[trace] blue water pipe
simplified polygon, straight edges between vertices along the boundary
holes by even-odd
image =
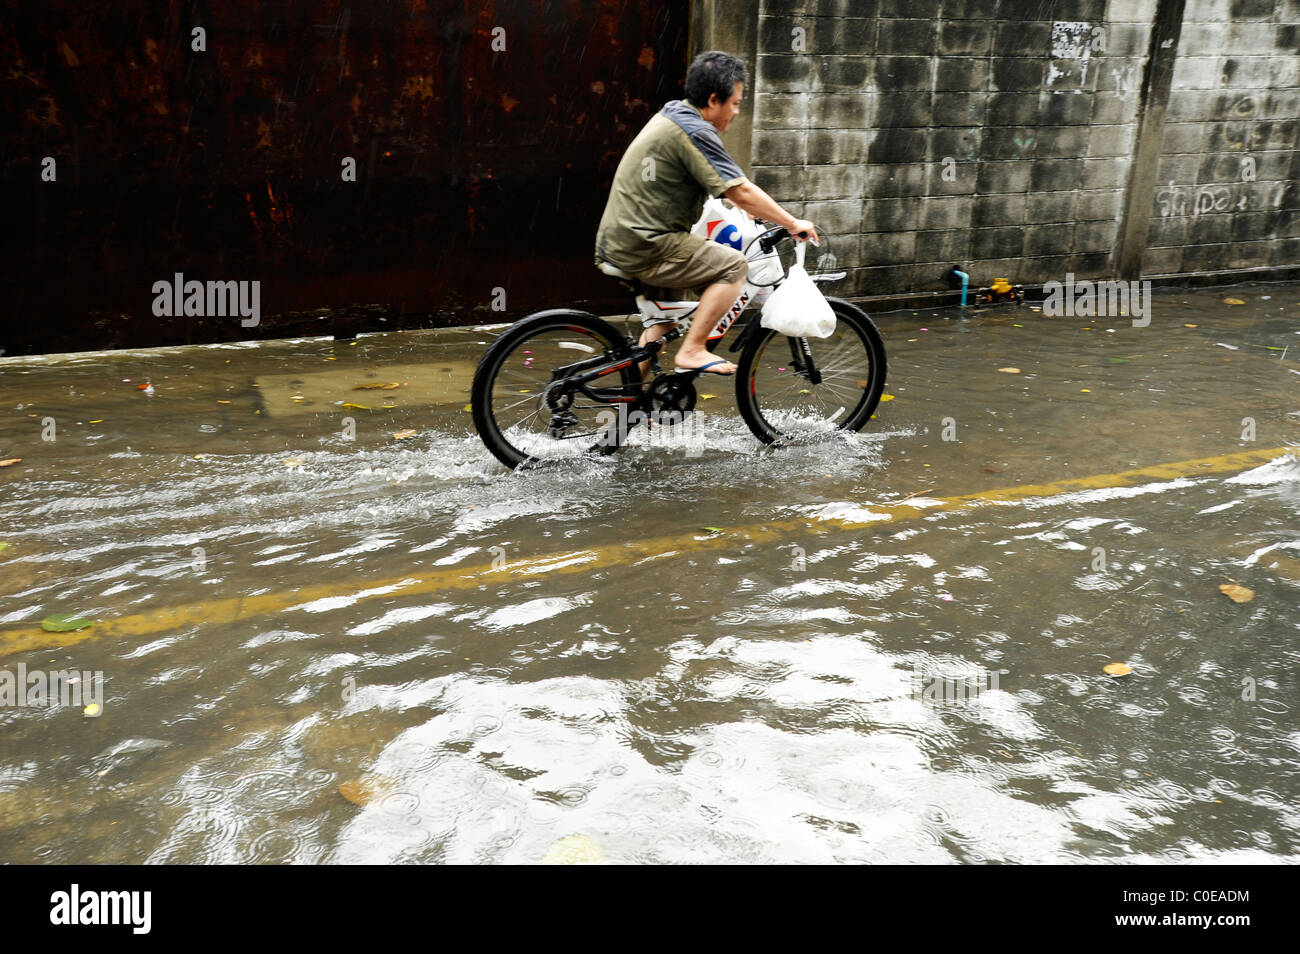
[[[961,295],[960,306],[963,310],[966,306],[969,281],[969,274],[958,269],[954,268],[952,273],[959,277],[961,281]]]

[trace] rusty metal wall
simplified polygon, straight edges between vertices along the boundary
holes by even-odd
[[[686,66],[688,20],[685,0],[259,0],[128,0],[89,4],[82,0],[18,0],[0,8],[0,186],[5,286],[0,323],[0,344],[9,354],[358,330],[510,318],[545,304],[612,293],[590,262],[595,227],[621,150],[655,110],[679,93]],[[263,322],[250,330],[227,318],[156,318],[151,285],[178,272],[188,279],[261,281]],[[508,312],[492,312],[493,288],[504,288]],[[343,158],[355,158],[357,182],[342,181]],[[206,31],[206,51],[193,50],[195,27]],[[54,160],[54,181],[42,180],[47,156]]]

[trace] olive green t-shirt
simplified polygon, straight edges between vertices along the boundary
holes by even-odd
[[[660,263],[686,260],[704,243],[704,237],[690,234],[707,198],[720,196],[733,186],[749,181],[724,146],[716,129],[687,100],[669,102],[646,125],[628,147],[617,168],[596,238],[595,261],[606,261],[632,272],[644,271]]]

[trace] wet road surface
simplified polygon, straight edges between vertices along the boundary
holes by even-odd
[[[1149,328],[1118,319],[1047,318],[1028,307],[876,315],[891,358],[885,399],[867,430],[824,445],[764,452],[736,415],[730,380],[701,382],[697,422],[676,436],[643,434],[616,456],[533,473],[507,474],[474,435],[466,405],[474,363],[496,331],[480,329],[0,360],[0,458],[22,460],[0,469],[0,671],[103,673],[102,713],[87,717],[80,706],[0,704],[0,862],[811,862],[1296,861],[1300,727],[1295,708],[1300,592],[1300,460],[1284,451],[1300,442],[1300,286],[1256,285],[1205,291],[1157,290]],[[48,633],[40,621],[61,612],[97,621],[90,629]],[[1239,604],[1218,589],[1230,583],[1255,591]],[[1102,669],[1116,661],[1134,670],[1116,679]]]

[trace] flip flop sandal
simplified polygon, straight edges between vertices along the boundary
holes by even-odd
[[[679,373],[688,373],[693,372],[697,373],[704,372],[708,369],[717,365],[729,363],[726,359],[719,359],[695,368],[685,368],[677,365],[675,370]],[[710,371],[709,373],[720,376],[733,376],[735,372],[730,372]]]

